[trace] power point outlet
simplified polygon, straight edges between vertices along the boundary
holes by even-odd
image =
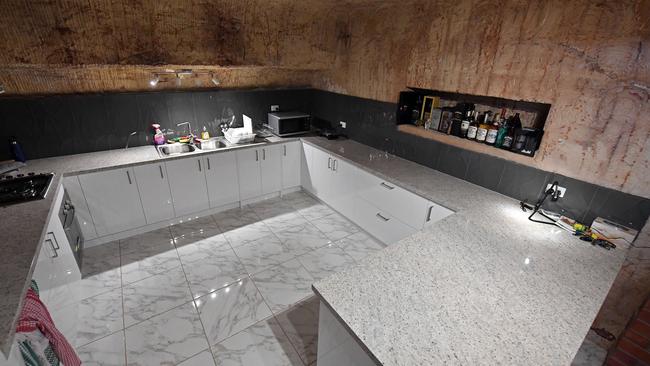
[[[564,197],[566,190],[566,188],[565,187],[557,186],[557,188],[556,188],[559,192],[558,198],[559,197]],[[547,192],[552,186],[552,184],[547,184],[546,189]]]
[[[347,123],[344,121],[340,121],[339,123],[342,129],[343,127],[344,129],[347,127]]]
[[[271,112],[275,112],[279,111],[279,105],[271,105]]]

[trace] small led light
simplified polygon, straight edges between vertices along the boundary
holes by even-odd
[[[525,258],[524,262],[527,266],[530,262],[530,258],[526,257],[528,258]]]
[[[154,74],[154,76],[149,82],[150,86],[153,87],[157,86],[160,80],[160,76],[158,74]]]

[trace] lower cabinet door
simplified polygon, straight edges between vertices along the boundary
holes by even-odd
[[[352,165],[339,159],[334,157],[331,162],[331,168],[328,194],[329,204],[337,211],[346,216],[352,215],[355,209],[355,202],[354,198],[357,194],[356,183],[356,177],[358,169]]]
[[[331,190],[332,177],[333,173],[332,168],[334,159],[327,153],[321,150],[315,148],[312,152],[312,168],[310,169],[311,173],[312,193],[316,195],[319,199],[331,205],[331,198],[329,194]]]
[[[191,158],[170,160],[165,162],[174,209],[176,216],[180,216],[192,214],[209,208],[209,202],[203,162],[201,157],[193,157]]]
[[[210,205],[211,208],[218,207],[239,201],[239,183],[236,157],[234,152],[225,152],[223,153],[211,154],[204,157],[205,173],[206,180]]]
[[[301,182],[301,160],[302,150],[300,141],[296,141],[281,145],[282,147],[282,188],[285,189],[300,186]]]
[[[80,175],[79,180],[85,196],[98,236],[103,236],[143,226],[146,222],[133,170],[132,168],[123,168]]]
[[[146,220],[148,224],[155,223],[171,219],[175,216],[171,194],[165,165],[162,163],[142,165],[134,167],[134,171]]]
[[[301,152],[302,154],[301,159],[300,182],[303,189],[313,194],[315,194],[312,181],[313,181],[314,168],[312,159],[315,148],[308,144],[302,143],[302,147]]]
[[[63,184],[75,208],[75,215],[80,225],[83,236],[86,241],[97,238],[97,233],[82,189],[79,180],[79,176],[69,176],[63,178]]]
[[[243,149],[236,152],[238,171],[238,175],[240,186],[240,196],[241,200],[245,200],[260,196],[262,195],[262,189],[260,165],[261,157],[261,149]]]
[[[282,188],[282,155],[283,149],[281,145],[269,145],[260,149],[261,157],[261,173],[262,195],[280,191]]]

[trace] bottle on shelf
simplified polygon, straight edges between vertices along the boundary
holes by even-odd
[[[461,112],[454,112],[453,115],[450,128],[449,130],[449,134],[456,136],[461,136],[461,128],[463,116]]]
[[[466,115],[464,117],[461,122],[461,126],[460,127],[461,133],[460,137],[466,138],[468,134],[468,130],[471,122],[472,114],[473,116],[473,111],[467,111]]]
[[[495,144],[498,132],[501,115],[498,113],[496,113],[488,129],[485,142],[486,144],[493,145]]]
[[[506,133],[504,137],[503,143],[501,146],[501,148],[510,150],[513,146],[515,135],[516,130],[521,129],[522,125],[521,126],[521,121],[519,117],[519,113],[517,113],[513,116],[509,117],[507,122],[508,128]]]
[[[470,139],[476,139],[477,132],[478,128],[478,111],[474,111],[470,116],[469,125],[467,133],[467,138]]]
[[[501,117],[501,122],[498,130],[497,135],[495,142],[495,147],[501,148],[504,144],[505,139],[508,133],[510,126],[509,119],[505,118],[505,112]]]
[[[492,113],[491,111],[486,111],[484,115],[484,117],[479,124],[476,136],[476,140],[480,142],[485,142],[487,135],[488,129],[490,128],[491,122],[490,118]]]

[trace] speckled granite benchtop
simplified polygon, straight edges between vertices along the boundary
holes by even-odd
[[[145,146],[122,149],[40,159],[28,161],[28,165],[16,172],[10,174],[33,172],[54,172],[55,176],[52,181],[50,189],[45,199],[4,207],[0,207],[0,225],[2,253],[0,267],[0,351],[8,356],[13,339],[16,321],[33,272],[50,217],[57,214],[52,210],[54,198],[61,187],[62,177],[119,167],[132,166],[156,161],[185,158],[193,155],[217,153],[239,149],[257,147],[259,144],[220,149],[216,151],[198,151],[180,156],[161,157],[154,146]],[[298,139],[270,137],[266,144],[290,142]]]
[[[584,242],[557,227],[530,222],[514,199],[349,140],[329,141],[319,138],[307,138],[302,140],[326,150],[388,181],[454,210],[454,214],[371,256],[361,263],[314,284],[313,289],[375,358],[383,365],[429,365],[452,364],[475,365],[566,365],[570,364],[608,292],[625,257],[626,247],[608,251]]]

